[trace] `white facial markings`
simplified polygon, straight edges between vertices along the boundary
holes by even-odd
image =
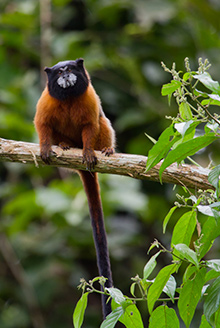
[[[66,71],[68,68],[68,66],[63,67],[65,68],[60,68],[60,71]]]
[[[65,88],[63,89],[67,88],[71,86],[74,86],[77,80],[77,76],[75,74],[71,73],[67,74],[64,74],[64,76],[60,76],[57,80],[58,85],[63,88]],[[65,69],[61,69],[64,71],[65,71],[67,67],[63,68]]]
[[[77,76],[75,74],[71,73],[69,75],[69,82],[72,87],[76,82],[77,80]]]

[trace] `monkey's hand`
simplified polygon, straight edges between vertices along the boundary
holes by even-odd
[[[105,156],[109,156],[113,154],[114,152],[114,148],[110,147],[104,147],[101,152],[104,153]]]
[[[60,142],[59,145],[59,147],[63,149],[63,150],[67,150],[71,148],[70,147],[67,143],[63,142]]]
[[[51,163],[51,159],[50,157],[53,153],[53,155],[57,153],[53,152],[51,148],[49,147],[45,147],[45,146],[41,148],[40,154],[41,158],[45,164],[49,164]]]
[[[89,148],[85,148],[84,150],[83,148],[83,161],[81,162],[86,163],[86,168],[90,171],[94,168],[97,163],[97,156],[96,158],[95,153],[93,149]]]

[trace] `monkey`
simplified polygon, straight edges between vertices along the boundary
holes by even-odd
[[[77,171],[82,181],[87,197],[94,239],[99,275],[108,278],[104,287],[112,287],[113,283],[104,219],[97,172],[91,172],[97,163],[97,158],[94,150],[100,150],[105,156],[109,156],[114,153],[115,145],[115,132],[110,121],[105,115],[102,108],[100,99],[92,85],[89,74],[84,66],[84,62],[83,57],[75,60],[62,61],[51,67],[47,67],[44,69],[47,75],[47,82],[40,98],[37,103],[34,124],[39,137],[40,151],[40,156],[44,163],[50,164],[52,151],[51,145],[57,145],[65,151],[71,147],[82,148],[83,156],[82,162],[86,164],[86,171],[80,170]],[[102,294],[102,310],[104,319],[111,311],[111,304],[107,300],[107,296]]]

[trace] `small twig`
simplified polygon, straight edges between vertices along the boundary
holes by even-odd
[[[208,111],[207,106],[203,106],[200,102],[200,100],[199,102],[196,98],[195,100],[200,107],[202,107],[202,109],[204,109],[208,116],[212,119],[220,126],[220,121],[217,119]]]

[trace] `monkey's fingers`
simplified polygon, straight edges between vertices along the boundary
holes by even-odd
[[[101,152],[104,153],[105,156],[109,156],[113,154],[114,152],[114,148],[110,147],[104,147]]]
[[[63,150],[67,150],[71,148],[70,147],[67,143],[63,142],[60,142],[59,145],[59,147],[63,149]]]
[[[50,150],[45,151],[41,151],[40,156],[44,163],[49,165],[51,162],[51,155],[56,155],[56,153],[50,149]]]
[[[95,153],[93,149],[91,149],[87,148],[83,150],[83,158],[82,163],[86,163],[86,166],[87,170],[91,171],[93,168],[94,170],[94,168],[97,163],[97,156],[96,158]]]

